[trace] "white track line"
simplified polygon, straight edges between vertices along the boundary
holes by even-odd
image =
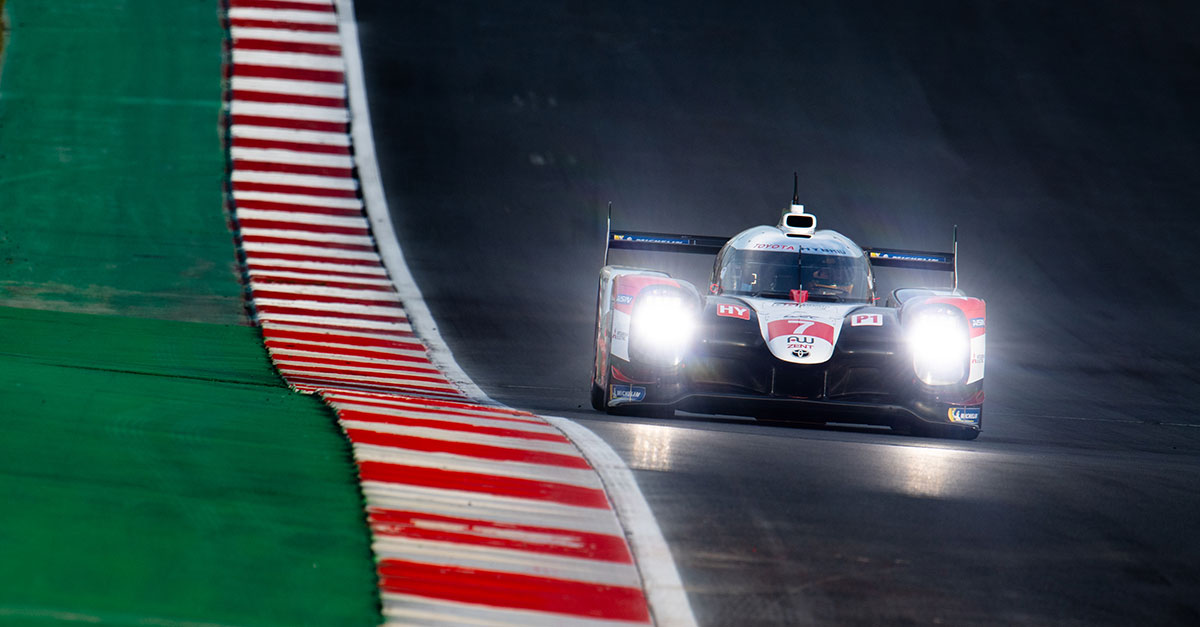
[[[352,119],[352,130],[361,189],[380,253],[406,308],[410,322],[430,347],[431,359],[472,398],[490,400],[459,366],[437,330],[437,326],[404,260],[402,251],[395,237],[378,163],[376,159],[353,4],[353,0],[336,0]],[[696,622],[671,554],[654,517],[631,472],[616,453],[601,439],[589,430],[567,419],[546,417],[575,443],[598,471],[622,523],[629,530],[628,539],[643,580],[648,602],[656,622],[659,626],[692,627]]]

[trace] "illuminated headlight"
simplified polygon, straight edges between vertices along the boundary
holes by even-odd
[[[948,385],[960,382],[966,373],[969,350],[969,334],[963,316],[953,311],[933,309],[918,313],[907,327],[907,338],[913,358],[914,369],[919,379],[929,385]]]
[[[683,351],[691,340],[695,325],[695,309],[689,301],[679,296],[660,294],[647,294],[637,299],[635,304],[631,323],[631,340],[636,352],[640,353],[643,358],[658,362],[666,362],[673,365],[679,362]]]

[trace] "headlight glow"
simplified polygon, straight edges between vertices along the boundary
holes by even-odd
[[[958,383],[966,373],[969,350],[968,331],[962,316],[952,312],[934,309],[917,313],[915,319],[907,326],[907,337],[916,374],[927,385],[948,385]]]
[[[692,338],[695,325],[694,309],[688,302],[679,296],[658,294],[648,294],[639,298],[635,304],[631,324],[631,341],[645,356],[657,361],[664,361],[674,364],[679,362],[682,352]]]

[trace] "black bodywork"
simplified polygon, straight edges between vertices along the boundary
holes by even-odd
[[[846,314],[878,313],[884,319],[881,326],[853,326],[845,320],[831,359],[821,364],[798,364],[780,360],[771,353],[760,330],[757,312],[741,298],[726,296],[706,296],[703,303],[695,338],[677,365],[632,362],[610,356],[608,384],[626,384],[646,389],[642,400],[605,409],[634,413],[665,414],[676,410],[737,415],[815,423],[842,422],[888,426],[906,432],[965,438],[976,438],[982,422],[982,409],[975,425],[955,424],[947,416],[951,407],[978,406],[982,404],[982,381],[948,386],[927,386],[915,376],[902,325],[903,307],[862,306]],[[735,304],[750,310],[749,320],[715,315],[719,304]],[[611,333],[611,324],[600,319],[597,330],[599,336]]]

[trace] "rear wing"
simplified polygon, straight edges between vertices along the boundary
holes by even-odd
[[[607,254],[609,249],[637,250],[716,255],[730,238],[710,236],[627,231],[610,231],[605,256],[607,261]]]
[[[955,266],[955,253],[948,253],[874,248],[864,248],[863,250],[872,266],[881,267],[893,267],[923,270],[949,271],[953,273]]]
[[[863,248],[864,253],[873,267],[891,267],[933,271],[945,271],[953,273],[953,289],[957,289],[958,284],[957,269],[957,224],[953,232],[953,243],[951,252],[934,252],[876,248]]]

